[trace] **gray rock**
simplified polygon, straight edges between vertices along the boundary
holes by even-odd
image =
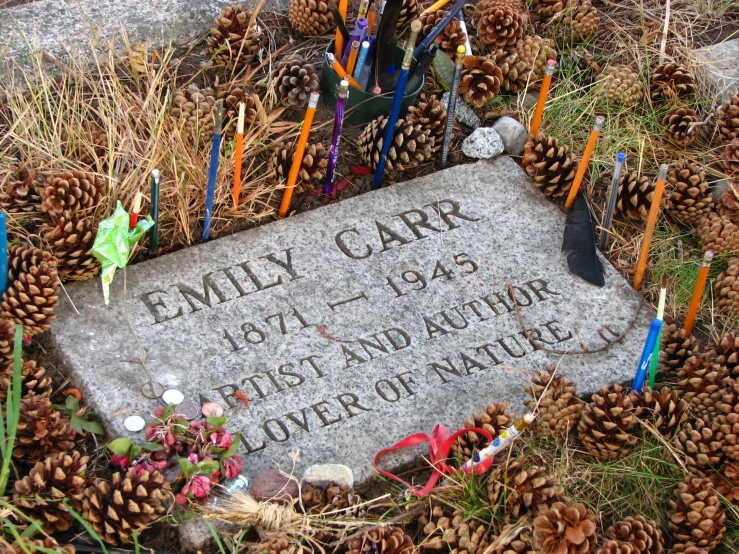
[[[354,486],[354,477],[350,468],[342,464],[317,464],[308,468],[303,475],[303,481],[317,487],[324,487],[331,482],[335,483],[339,487],[345,486],[350,489]]]
[[[277,470],[273,469],[262,469],[255,476],[249,492],[251,496],[260,501],[268,501],[280,503],[287,503],[298,497],[300,489],[298,481],[294,477],[288,476]]]
[[[455,105],[455,119],[459,124],[468,129],[473,131],[482,125],[481,120],[474,111],[472,107],[463,100],[461,96],[459,96]],[[445,92],[442,96],[441,102],[447,107],[448,105],[450,94],[449,92]]]
[[[523,153],[524,147],[528,138],[528,131],[520,122],[515,119],[508,116],[501,116],[494,124],[492,128],[498,133],[503,143],[505,153],[515,156],[519,156]]]
[[[479,127],[463,141],[462,150],[465,155],[472,158],[481,159],[487,159],[500,155],[504,150],[504,145],[499,134],[492,127]]]
[[[127,433],[122,424],[129,413],[151,413],[158,401],[144,399],[140,387],[148,380],[141,361],[154,379],[182,391],[189,402],[219,401],[225,408],[230,432],[242,431],[243,473],[252,480],[258,470],[277,467],[298,476],[309,466],[329,460],[352,468],[356,488],[372,475],[373,454],[415,432],[430,433],[438,422],[455,429],[467,415],[490,402],[507,400],[517,413],[523,413],[528,371],[554,364],[586,395],[609,383],[631,380],[654,311],[643,306],[634,320],[640,296],[605,259],[606,287],[595,287],[568,273],[566,257],[560,252],[565,216],[540,193],[513,159],[501,155],[494,160],[462,165],[130,266],[124,298],[123,275],[117,274],[111,287],[111,305],[104,305],[99,279],[66,284],[47,342],[104,426],[112,433],[143,442],[143,433]],[[428,449],[383,457],[382,467],[394,471]],[[512,297],[516,297],[529,341],[525,340]],[[233,396],[237,388],[251,399],[247,407]],[[602,350],[624,332],[623,339]]]
[[[213,534],[207,520],[199,517],[189,517],[178,521],[177,530],[183,553],[189,554],[193,554],[209,550],[216,545]],[[218,534],[236,534],[241,530],[238,526],[218,520],[212,520],[211,524]]]
[[[694,65],[696,71],[703,74],[715,87],[720,96],[728,98],[729,93],[736,94],[739,89],[739,39],[735,39],[705,47],[693,51]]]

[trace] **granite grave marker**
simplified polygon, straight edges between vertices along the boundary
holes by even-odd
[[[414,432],[430,432],[437,422],[453,427],[489,402],[507,400],[521,414],[530,370],[556,363],[584,393],[633,376],[651,315],[640,304],[639,297],[607,262],[605,287],[597,288],[568,273],[566,259],[560,251],[565,216],[534,187],[514,160],[504,158],[460,166],[129,267],[125,281],[120,271],[111,290],[111,305],[104,306],[99,280],[66,286],[72,302],[64,298],[49,336],[62,362],[110,431],[126,435],[122,420],[133,413],[149,418],[156,402],[141,395],[148,373],[166,388],[177,387],[191,403],[217,401],[225,406],[231,429],[243,431],[244,472],[251,475],[265,466],[293,470],[294,452],[300,452],[297,471],[314,463],[345,463],[360,481],[369,476],[373,453]],[[249,397],[248,407],[237,398],[237,390]]]

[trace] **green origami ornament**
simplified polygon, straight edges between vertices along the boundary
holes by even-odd
[[[102,263],[101,277],[105,304],[109,304],[109,288],[117,268],[123,268],[127,265],[131,249],[155,223],[150,216],[139,220],[133,229],[129,228],[130,217],[119,200],[116,209],[112,216],[100,222],[92,251],[93,255]]]

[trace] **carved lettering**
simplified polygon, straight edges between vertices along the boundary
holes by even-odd
[[[152,325],[168,321],[179,317],[184,313],[181,305],[174,314],[170,315],[163,313],[159,310],[160,306],[163,310],[168,310],[161,296],[166,296],[166,292],[162,290],[156,290],[139,295],[135,298],[139,298],[152,315],[155,321]],[[161,295],[154,301],[150,296],[155,294]]]
[[[348,257],[355,259],[364,259],[370,256],[374,250],[368,245],[364,243],[364,251],[360,253],[355,252],[348,246],[344,240],[344,235],[348,233],[352,233],[357,235],[361,235],[356,228],[349,228],[341,231],[335,235],[335,242],[342,253]]]

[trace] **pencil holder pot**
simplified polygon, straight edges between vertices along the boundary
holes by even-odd
[[[345,124],[352,125],[363,125],[382,115],[387,116],[391,109],[393,96],[392,92],[381,95],[375,95],[350,86],[345,111]],[[330,109],[334,110],[336,105],[336,99],[339,86],[341,80],[329,64],[327,54],[332,53],[334,49],[332,40],[325,49],[321,86],[321,91],[324,102]],[[408,107],[412,105],[425,83],[425,75],[417,88],[404,96],[401,108],[401,114],[405,113]],[[400,67],[405,53],[403,48],[397,46],[396,61],[395,59],[396,68]]]

